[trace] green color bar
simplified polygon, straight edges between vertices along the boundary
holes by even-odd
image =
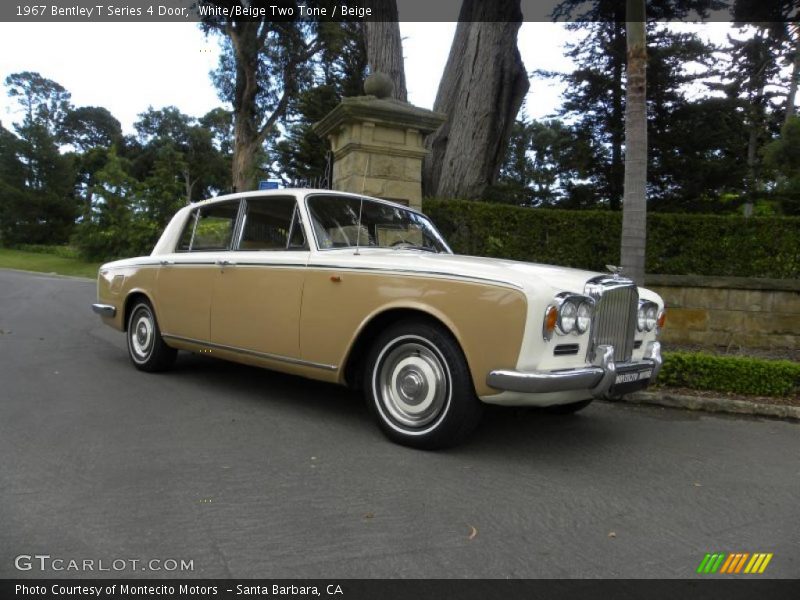
[[[704,558],[697,569],[696,573],[703,573],[712,555],[710,553],[706,553]]]

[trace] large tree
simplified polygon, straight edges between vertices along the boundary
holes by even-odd
[[[203,199],[213,192],[226,188],[228,161],[223,151],[216,147],[214,141],[214,131],[198,123],[196,119],[183,113],[173,106],[156,110],[151,107],[140,115],[135,127],[137,132],[136,147],[130,154],[133,160],[132,173],[142,181],[149,180],[157,183],[158,190],[168,190],[181,189],[172,201],[161,203],[165,206],[159,213],[159,222],[179,205]],[[179,182],[178,188],[163,178]],[[158,174],[159,178],[153,179],[154,172]]]
[[[14,239],[14,229],[20,212],[25,202],[25,167],[19,157],[19,140],[14,134],[4,128],[0,122],[0,244],[6,244]]]
[[[404,66],[404,61],[396,0],[369,0],[368,4],[372,10],[374,18],[362,22],[368,61],[372,72],[381,72],[389,76],[394,84],[393,98],[403,101],[407,101],[407,93]]]
[[[233,105],[234,139],[232,163],[232,185],[237,192],[254,189],[258,173],[265,165],[258,164],[264,142],[287,111],[291,102],[310,77],[310,62],[322,46],[319,31],[325,24],[299,20],[274,21],[269,18],[211,16],[203,18],[202,26],[205,32],[222,35],[223,45],[219,67],[212,76],[221,98]],[[248,0],[238,0],[232,4],[248,9],[255,3]]]
[[[23,119],[13,126],[19,139],[16,145],[16,154],[24,169],[24,187],[21,200],[6,210],[4,222],[7,229],[3,239],[8,243],[65,243],[71,232],[77,212],[77,203],[72,192],[76,176],[73,159],[60,153],[59,142],[63,133],[63,122],[71,108],[70,95],[61,85],[34,72],[23,72],[9,75],[5,81],[9,97],[16,98],[23,113]]]
[[[777,180],[773,196],[784,214],[800,215],[800,116],[791,116],[782,127],[780,137],[766,146],[764,154],[766,165],[775,172]]]
[[[107,164],[109,149],[122,145],[123,137],[120,123],[106,108],[89,106],[74,108],[67,113],[63,122],[61,140],[75,149],[71,154],[76,168],[75,194],[83,203],[82,218],[87,218],[92,211],[93,197],[93,190],[96,183],[96,174]]]
[[[423,165],[423,190],[426,195],[468,198],[480,198],[486,189],[497,178],[516,117],[529,87],[528,77],[517,46],[517,36],[522,19],[519,0],[503,2],[484,2],[477,0],[464,0],[455,34],[433,109],[447,115],[447,121],[426,140],[429,151]]]
[[[331,159],[327,141],[319,137],[313,130],[313,124],[321,120],[340,103],[343,97],[362,95],[367,66],[367,55],[363,35],[363,27],[359,24],[343,22],[331,29],[320,52],[320,67],[316,72],[313,85],[300,93],[286,120],[285,135],[274,146],[273,174],[289,185],[315,187],[329,187]]]
[[[579,138],[591,140],[592,161],[588,165],[587,175],[591,188],[580,185],[572,188],[583,196],[594,195],[594,204],[607,206],[613,210],[621,209],[624,187],[626,64],[627,59],[625,2],[617,0],[598,0],[592,3],[581,0],[563,0],[554,12],[553,18],[571,22],[566,27],[575,34],[575,41],[568,45],[567,54],[576,65],[576,69],[562,78],[567,83],[561,115],[571,122]],[[720,9],[724,3],[717,0],[676,0],[662,3],[648,3],[649,19],[645,35],[654,40],[648,66],[648,87],[651,139],[659,139],[660,133],[672,130],[669,114],[684,103],[682,87],[703,76],[687,72],[685,64],[708,64],[711,50],[694,35],[673,32],[657,21],[676,20],[707,15],[710,10]],[[662,147],[654,144],[651,161],[654,165],[655,183],[659,186]],[[673,148],[663,147],[666,158],[675,153]],[[664,185],[665,193],[675,191],[678,187]]]
[[[764,186],[762,166],[761,148],[771,139],[770,128],[777,129],[777,123],[770,123],[770,113],[771,101],[777,94],[770,84],[775,81],[779,71],[780,48],[782,44],[781,23],[761,23],[743,27],[740,31],[746,35],[742,38],[729,36],[731,61],[731,68],[726,86],[729,97],[738,98],[745,116],[748,132],[746,156],[748,171],[746,193],[746,214],[750,214],[753,204],[763,192]]]

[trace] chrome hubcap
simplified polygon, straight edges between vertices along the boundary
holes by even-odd
[[[136,358],[141,359],[146,359],[149,355],[152,348],[154,336],[154,326],[152,316],[149,311],[143,310],[139,310],[132,320],[132,325],[130,329],[131,348]]]
[[[378,390],[384,406],[393,420],[408,427],[422,427],[434,420],[441,412],[446,403],[448,387],[445,367],[439,355],[423,344],[415,342],[403,342],[394,347],[384,351],[385,355],[380,363],[377,380]]]

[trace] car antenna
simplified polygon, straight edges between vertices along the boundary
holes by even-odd
[[[360,247],[361,227],[363,204],[363,193],[364,195],[366,177],[369,167],[371,155],[368,155],[364,173],[362,179],[362,190],[360,196],[360,202],[358,219],[356,237],[357,235],[356,251],[355,249],[354,255],[360,255],[359,249]]]

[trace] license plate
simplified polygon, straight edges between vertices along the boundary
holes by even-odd
[[[615,384],[618,384],[636,382],[641,380],[648,379],[652,376],[652,370],[646,370],[642,371],[623,373],[617,375],[615,380]]]

